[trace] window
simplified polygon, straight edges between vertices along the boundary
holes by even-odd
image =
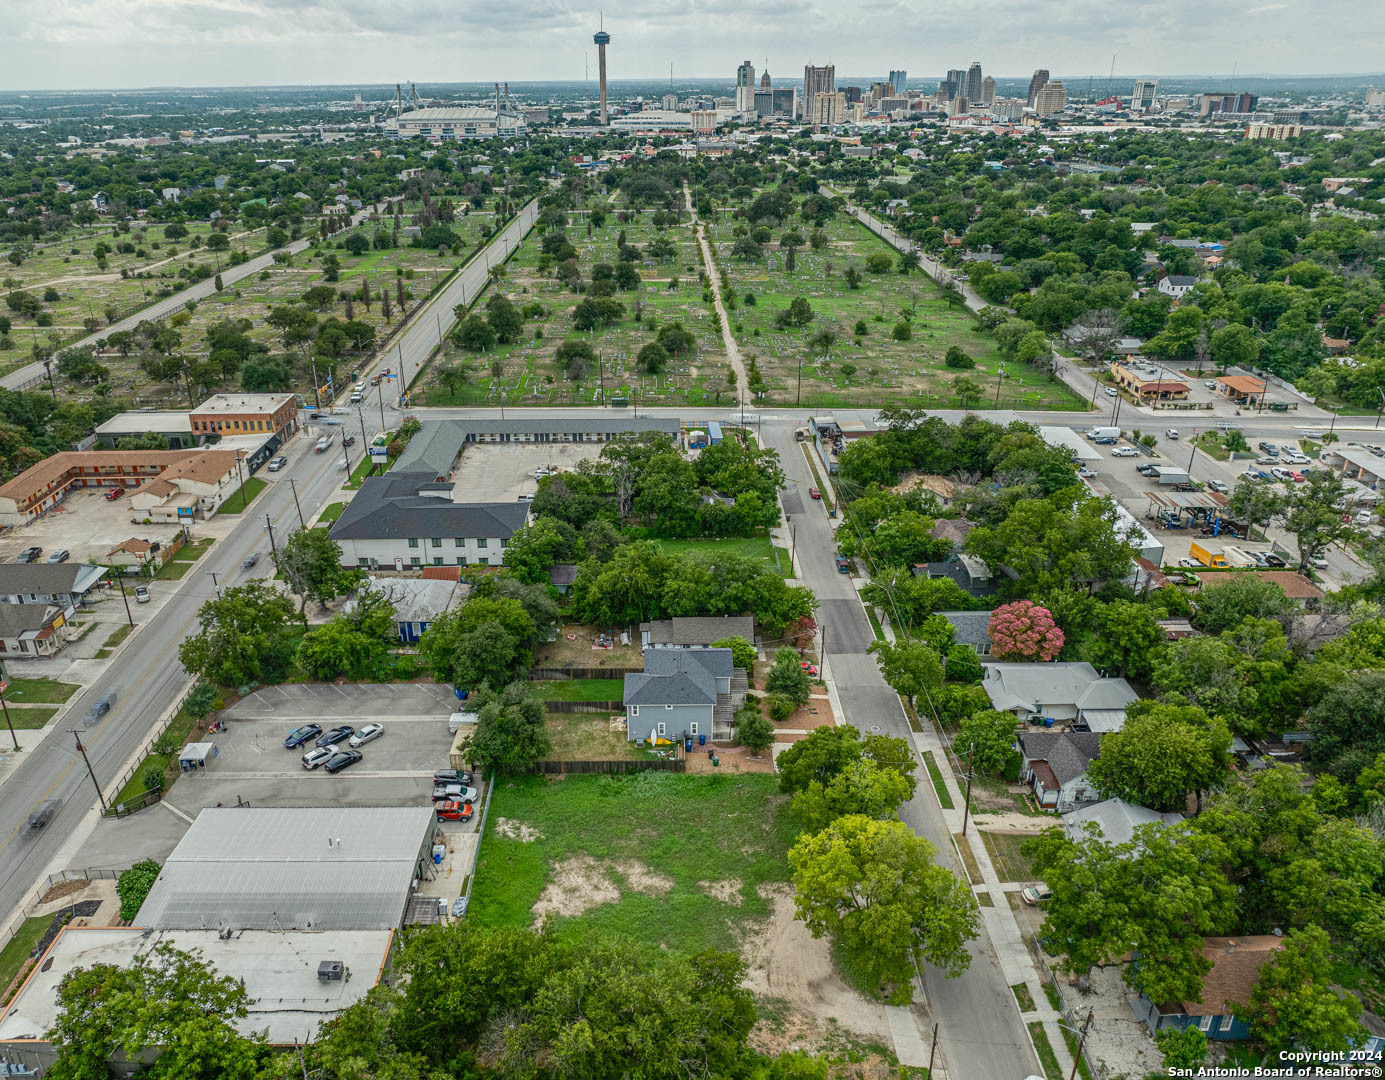
[[[632,717],[639,716],[639,705],[631,705],[630,708],[630,713]]]
[[[417,549],[419,546],[419,542],[417,538],[408,538],[408,547],[412,549]]]
[[[662,721],[657,724],[657,733],[660,737],[665,735],[665,725]]]
[[[486,538],[478,538],[476,541],[476,546],[480,549],[486,549],[488,545],[488,542]]]
[[[421,566],[421,558],[417,556],[413,556],[409,559],[412,567],[417,567]]]
[[[689,727],[689,731],[690,735],[695,736],[698,734],[698,726],[697,722],[691,722]]]
[[[430,541],[430,546],[433,548],[440,548],[442,545],[442,538],[432,538]]]
[[[458,548],[464,547],[466,543],[465,539],[457,536],[454,540],[454,546]]]
[[[507,548],[508,544],[508,540],[503,538],[500,541],[500,545],[501,549]]]
[[[467,560],[465,556],[458,556],[456,559],[456,565],[463,567],[467,565]]]
[[[1199,1021],[1199,1028],[1205,1033],[1211,1030],[1214,1017],[1210,1015],[1206,1015],[1201,1017]]]
[[[489,566],[489,561],[487,557],[482,557],[477,559],[477,565],[484,566]]]
[[[436,566],[440,566],[444,565],[443,558],[440,556],[434,556],[432,560],[432,565]]]
[[[1220,1030],[1223,1032],[1229,1032],[1234,1024],[1234,1016],[1231,1014],[1224,1014],[1221,1019],[1221,1025]]]

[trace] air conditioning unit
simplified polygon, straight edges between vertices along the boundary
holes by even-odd
[[[343,980],[346,966],[340,961],[323,961],[318,964],[317,974],[318,980],[322,982],[339,981]]]

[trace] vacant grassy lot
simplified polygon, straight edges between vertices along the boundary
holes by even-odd
[[[502,783],[494,793],[486,837],[483,841],[470,915],[488,925],[531,925],[536,921],[535,906],[555,912],[559,934],[622,933],[653,945],[690,953],[708,947],[737,948],[737,925],[771,914],[756,886],[789,880],[785,855],[794,835],[785,799],[777,794],[775,777],[764,775],[710,776],[651,772],[622,776],[525,777]]]
[[[784,577],[792,577],[792,571],[788,550],[772,546],[767,536],[745,539],[735,538],[719,540],[672,540],[662,539],[658,541],[662,550],[671,555],[681,555],[693,553],[731,554],[757,560],[773,568]]]
[[[1033,881],[1034,877],[1031,860],[1021,853],[1020,847],[1029,836],[1023,835],[996,833],[980,830],[984,843],[999,877],[1003,881]]]
[[[66,702],[74,693],[82,688],[77,684],[61,682],[48,678],[11,677],[5,695],[11,703],[23,703],[46,704]]]
[[[797,221],[774,234],[758,259],[732,255],[739,220],[722,216],[707,228],[721,268],[728,273],[736,307],[727,313],[745,360],[755,357],[773,403],[808,406],[825,407],[889,403],[952,408],[960,404],[954,381],[964,376],[983,388],[979,407],[1081,409],[1084,404],[1061,383],[1022,365],[1008,364],[999,379],[1002,359],[991,335],[979,330],[963,306],[949,308],[928,276],[917,270],[906,276],[897,273],[897,252],[858,222],[839,214],[822,227],[827,241],[818,251],[806,246],[796,252],[793,272],[787,270],[787,254],[776,246],[781,232],[793,227],[806,237],[813,231]],[[808,299],[815,320],[802,329],[775,329],[775,317],[797,297]],[[966,371],[944,367],[944,353],[956,344],[976,363]],[[871,274],[866,261],[876,253],[890,259],[890,270]],[[824,329],[836,337],[826,352],[809,344]],[[849,265],[862,274],[859,288],[851,290],[844,276]],[[910,327],[907,340],[896,340],[893,331],[902,321]]]
[[[534,685],[545,699],[563,701],[600,701],[621,699],[623,692],[623,679],[614,678],[610,679],[579,679],[537,682]]]
[[[58,711],[58,706],[37,706],[33,707],[13,707],[8,710],[9,721],[16,730],[35,730],[43,728],[47,723]]]
[[[613,727],[608,713],[565,713],[548,715],[546,725],[551,745],[545,759],[557,761],[649,760],[654,755],[630,742],[623,727]]]
[[[584,333],[573,328],[573,309],[583,298],[540,269],[540,235],[532,231],[509,262],[498,289],[520,308],[537,301],[544,313],[527,319],[521,340],[482,352],[465,350],[447,342],[442,362],[459,366],[467,375],[466,383],[450,390],[438,382],[436,361],[424,373],[416,403],[432,405],[501,403],[527,405],[594,404],[616,396],[632,397],[642,405],[712,404],[736,399],[724,380],[728,369],[719,328],[698,284],[702,263],[690,225],[686,222],[661,231],[675,245],[672,257],[661,262],[647,254],[648,243],[660,234],[643,214],[622,225],[614,215],[588,235],[585,221],[568,225],[567,239],[579,252],[578,267],[586,282],[597,264],[617,265],[618,239],[623,230],[627,242],[646,254],[634,264],[642,279],[636,288],[616,292],[615,298],[625,306],[625,318],[611,326]],[[635,361],[640,349],[654,339],[658,325],[681,322],[696,338],[696,354],[652,375],[639,369]],[[556,348],[567,339],[586,341],[601,358],[601,371],[594,367],[573,380],[555,361]],[[479,311],[492,293],[488,290],[480,299]]]

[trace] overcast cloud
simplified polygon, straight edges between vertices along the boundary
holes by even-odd
[[[1117,73],[1162,74],[1247,73],[1335,74],[1379,70],[1385,65],[1385,3],[1380,0],[1250,0],[1250,7],[1199,0],[1160,0],[1142,5],[1104,0],[932,0],[928,4],[878,0],[841,4],[815,0],[637,0],[604,10],[611,78],[666,77],[672,62],[675,78],[734,78],[735,67],[744,57],[777,76],[801,75],[804,63],[833,61],[842,75],[865,76],[900,67],[919,77],[977,61],[997,76],[1027,76],[1036,66],[1071,75],[1105,73],[1115,52]],[[560,0],[513,0],[483,4],[422,0],[0,0],[0,86],[10,89],[335,83],[449,82],[583,78],[599,11]]]

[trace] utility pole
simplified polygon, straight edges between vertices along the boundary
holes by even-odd
[[[214,589],[216,592],[219,599],[221,598],[221,589],[217,577],[217,572],[211,571],[207,571],[213,580]]]
[[[76,739],[76,748],[80,753],[87,768],[92,782],[96,789],[103,812],[109,808],[99,785],[80,737],[80,732],[75,729],[69,729]]]
[[[266,529],[269,535],[273,557],[277,566],[277,548],[274,536],[272,520],[269,513],[266,513]]]
[[[289,478],[292,495],[300,522],[300,528],[306,528],[305,522],[302,513],[298,498],[296,492],[295,482],[293,478]]]
[[[315,365],[315,356],[310,361],[313,378],[316,406],[319,413],[322,409],[320,388]]]
[[[1078,1046],[1069,1080],[1075,1080],[1075,1078],[1082,1053],[1085,1044],[1085,1040],[1089,1026],[1093,1020],[1094,1010],[1089,1007],[1089,1012],[1083,1022],[1080,1032],[1080,1037]]]
[[[396,343],[400,369],[399,375],[401,384],[399,394],[399,403],[402,408],[404,405],[404,397],[407,387],[407,381],[404,375],[404,362],[402,354],[402,333]]]
[[[1192,451],[1187,469],[1191,480],[1191,472],[1197,448],[1196,441],[1197,431],[1194,427],[1191,440],[1192,446]]]
[[[820,673],[825,674],[828,654],[827,649],[828,629],[824,624],[821,628],[822,638],[820,652]]]
[[[358,407],[358,418],[361,428],[362,441],[364,454],[369,455],[370,444],[369,444],[366,433],[366,427],[364,422],[363,407]],[[301,510],[300,512],[300,521],[301,519]]]
[[[238,473],[238,477],[240,481],[240,492],[242,496],[242,510],[247,510],[247,498],[245,488],[245,479],[242,464],[243,455],[242,451],[236,450],[236,460]]]
[[[962,831],[962,837],[966,836],[969,818],[970,797],[974,772],[974,740],[969,748],[967,783],[964,801],[964,819]]]
[[[121,574],[116,574],[115,576],[119,587],[127,614],[127,620],[132,628],[134,624],[128,601],[128,597],[124,589],[123,582],[123,578]]]
[[[8,681],[2,667],[0,667],[0,709],[3,709],[4,717],[13,741],[13,748],[16,752],[21,750],[4,697],[4,691],[8,685]]]
[[[930,1053],[929,1063],[927,1072],[930,1077],[933,1075],[933,1066],[935,1058],[939,1029],[939,1024],[935,1022]]]

